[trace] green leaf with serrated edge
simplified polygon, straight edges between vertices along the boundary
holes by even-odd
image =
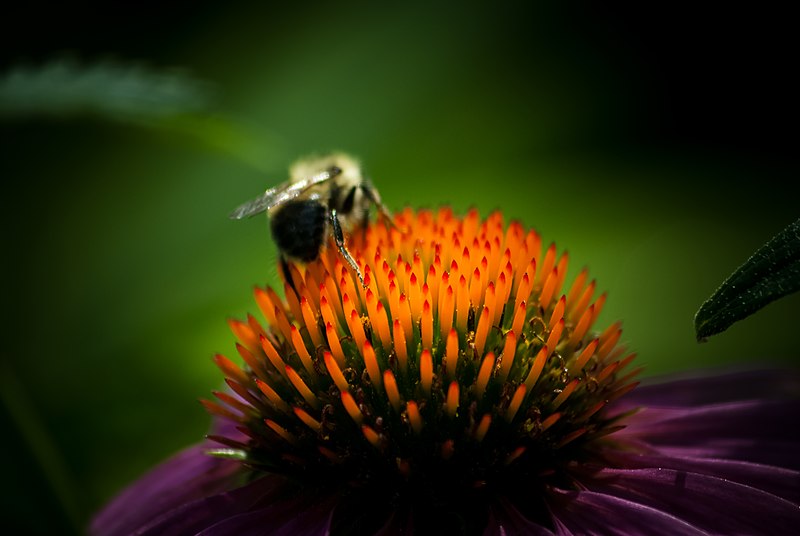
[[[800,290],[800,219],[791,224],[758,250],[728,278],[721,285],[716,291],[699,309],[694,320],[697,340],[701,341],[725,330],[734,323],[752,314],[777,299]]]

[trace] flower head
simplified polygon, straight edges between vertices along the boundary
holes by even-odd
[[[266,321],[230,321],[244,367],[221,355],[215,358],[229,388],[202,403],[221,423],[203,450],[217,456],[206,489],[167,504],[160,519],[124,526],[183,535],[214,526],[216,534],[237,534],[249,526],[272,527],[266,533],[372,534],[382,531],[425,533],[526,533],[611,532],[715,530],[714,520],[698,520],[690,502],[713,488],[759,504],[780,520],[798,519],[796,473],[785,468],[781,478],[795,479],[793,502],[779,486],[771,490],[777,468],[718,464],[708,452],[685,452],[675,447],[692,434],[685,421],[705,422],[683,403],[637,414],[638,399],[624,396],[636,386],[632,355],[621,344],[619,323],[597,331],[594,326],[605,301],[583,270],[570,285],[565,285],[568,257],[551,245],[542,251],[540,236],[514,222],[506,226],[498,212],[481,221],[475,210],[460,219],[447,210],[414,212],[408,209],[395,216],[395,226],[376,224],[352,236],[349,245],[364,275],[363,287],[331,247],[311,264],[290,267],[283,300],[273,288],[257,288],[254,295]],[[701,475],[684,482],[685,504],[664,502],[680,475]],[[125,533],[108,529],[106,512],[94,524],[97,534]],[[745,409],[722,407],[714,419]]]

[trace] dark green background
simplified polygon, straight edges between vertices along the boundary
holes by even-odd
[[[440,7],[319,4],[300,8],[182,2],[168,7],[128,2],[80,10],[39,6],[3,15],[2,70],[24,62],[37,66],[66,52],[88,63],[106,58],[143,63],[154,69],[177,67],[214,86],[216,112],[241,122],[267,139],[256,167],[185,135],[98,118],[13,118],[0,122],[3,254],[2,349],[3,517],[21,533],[62,533],[77,530],[110,495],[168,454],[201,438],[209,420],[196,400],[221,383],[210,357],[216,352],[235,354],[225,318],[256,311],[251,286],[276,281],[275,254],[263,219],[232,223],[225,217],[234,206],[285,178],[285,167],[296,157],[318,150],[342,149],[361,157],[390,208],[450,205],[460,212],[474,205],[485,215],[494,208],[533,227],[571,253],[570,280],[584,264],[609,295],[601,324],[624,319],[624,339],[637,350],[648,375],[746,363],[797,363],[797,297],[786,298],[701,346],[694,341],[692,319],[699,305],[740,262],[797,216],[797,159],[786,128],[796,125],[796,83],[791,83],[790,17],[767,6],[755,11],[720,11],[693,5],[577,2],[531,7],[516,4],[490,8],[455,3]]]

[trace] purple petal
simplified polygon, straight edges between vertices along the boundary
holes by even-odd
[[[634,536],[638,535],[691,536],[699,535],[708,536],[702,530],[669,513],[640,503],[609,495],[590,491],[558,492],[553,501],[561,505],[553,507],[553,518],[558,536],[587,535],[617,535]]]
[[[647,532],[653,534],[663,529],[675,534],[686,523],[703,531],[725,534],[786,534],[800,525],[800,506],[762,490],[720,478],[691,472],[657,468],[645,469],[607,469],[599,472],[595,479],[584,481],[589,490],[657,511],[681,521],[674,528],[662,525],[652,525]],[[627,510],[616,515],[635,521],[637,515]],[[567,515],[560,515],[559,519],[569,527],[574,520]],[[583,494],[579,493],[577,498],[584,502]]]
[[[800,414],[800,401],[750,401],[686,408],[646,408],[626,420],[627,428],[615,434],[615,438],[647,444],[654,450],[675,456],[726,458],[796,469],[800,468],[800,458],[796,455],[800,439],[800,428],[794,424]]]
[[[204,444],[190,447],[159,465],[115,497],[91,522],[90,534],[101,536],[113,536],[130,534],[159,515],[182,504],[213,495],[232,487],[242,467],[239,462],[211,457],[204,452],[209,446]]]
[[[267,475],[244,486],[230,491],[182,504],[156,518],[152,519],[144,526],[137,529],[135,534],[142,536],[174,536],[195,535],[220,523],[231,519],[242,514],[247,514],[277,503],[282,500],[285,487],[285,479],[272,475]],[[299,512],[293,510],[294,516]]]
[[[237,515],[219,522],[200,532],[197,536],[260,536],[267,534],[274,536],[327,536],[330,532],[332,518],[337,498],[333,496],[323,500],[319,500],[315,497],[306,496],[297,499],[278,502],[252,512]]]
[[[690,376],[678,379],[641,385],[620,401],[628,405],[655,407],[689,407],[708,404],[716,404],[734,401],[762,399],[773,400],[797,397],[800,393],[800,370],[749,370],[743,371],[711,374],[700,376],[695,372]]]
[[[686,457],[643,454],[628,452],[620,452],[606,455],[617,466],[629,469],[661,468],[694,473],[717,477],[761,490],[796,503],[800,503],[800,471],[777,467],[741,461],[720,459],[701,459]]]
[[[516,508],[511,504],[506,501],[499,501],[498,503],[491,506],[489,510],[489,517],[487,526],[483,533],[483,536],[513,536],[517,535],[544,536],[552,536],[554,533],[546,527],[533,522],[527,518]]]

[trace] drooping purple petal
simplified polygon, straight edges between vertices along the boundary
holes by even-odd
[[[639,407],[644,408],[623,421],[626,428],[612,435],[602,455],[611,468],[585,466],[574,475],[586,491],[555,491],[551,497],[551,509],[559,534],[790,534],[800,525],[800,462],[797,455],[800,444],[800,428],[794,424],[800,415],[800,375],[792,370],[727,374],[715,377],[687,379],[642,387],[609,408],[611,414]]]
[[[800,505],[800,471],[785,468],[735,460],[702,458],[695,458],[683,456],[671,456],[660,454],[644,454],[632,452],[607,452],[607,459],[616,466],[631,469],[660,468],[702,474],[719,478],[752,487],[791,501]]]
[[[207,444],[190,447],[159,465],[115,497],[92,521],[89,534],[100,536],[120,536],[130,534],[154,518],[183,504],[217,494],[233,486],[242,467],[239,462],[211,457],[204,452],[209,448]]]
[[[279,501],[254,511],[233,516],[223,520],[199,532],[197,536],[261,536],[267,534],[274,536],[326,536],[330,534],[331,523],[337,499],[334,495],[321,499],[314,496],[303,496],[289,500]]]
[[[255,511],[282,502],[284,497],[285,480],[281,477],[267,475],[244,486],[228,491],[180,505],[151,520],[136,529],[135,534],[142,536],[176,536],[195,535],[220,523],[240,515]],[[299,515],[298,511],[287,508],[287,515]]]
[[[636,515],[628,508],[628,503],[648,509],[648,516],[652,515],[651,509],[662,513],[702,531],[718,534],[768,534],[775,535],[792,533],[800,524],[800,506],[790,501],[759,489],[713,476],[686,471],[661,468],[642,469],[604,469],[593,478],[582,482],[593,492],[625,501],[626,507],[615,515],[635,521]],[[558,518],[569,527],[575,518],[561,514]],[[654,525],[649,530],[639,532],[653,534],[659,533],[660,526]],[[683,525],[675,521],[671,533],[676,534]],[[582,504],[586,501],[586,496],[580,492],[575,500]],[[604,518],[614,517],[613,508],[600,516]],[[574,505],[567,505],[567,511],[574,513]]]
[[[706,532],[670,513],[641,503],[603,493],[588,491],[557,492],[553,498],[553,516],[557,536],[608,536],[612,535],[629,536],[645,535],[660,536],[708,536]]]
[[[788,369],[749,370],[721,373],[717,372],[705,375],[701,374],[696,371],[685,377],[676,379],[673,375],[669,381],[653,381],[639,386],[620,401],[629,406],[662,407],[691,407],[710,404],[718,404],[735,401],[754,400],[778,400],[790,398],[797,398],[800,393],[800,371]]]
[[[797,447],[800,443],[800,428],[793,423],[800,417],[800,401],[746,401],[696,407],[674,408],[648,407],[625,420],[627,427],[614,436],[619,439],[642,442],[662,453],[678,456],[721,458],[733,459],[800,470],[800,460],[797,455]]]
[[[494,504],[489,509],[489,517],[487,525],[482,536],[514,536],[518,535],[543,536],[551,536],[554,534],[551,530],[528,519],[516,508],[506,500],[502,500]]]

